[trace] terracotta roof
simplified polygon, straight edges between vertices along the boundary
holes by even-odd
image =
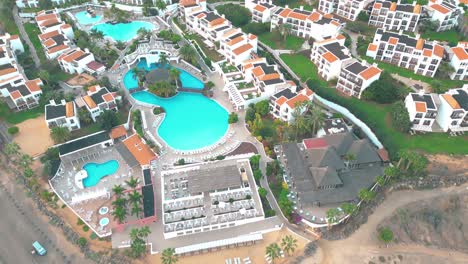
[[[110,132],[110,137],[113,139],[119,138],[127,135],[127,131],[123,125],[119,125],[121,126],[114,127]]]
[[[44,46],[49,47],[56,45],[56,43],[54,39],[52,38],[50,38],[45,41],[43,43]]]
[[[368,80],[373,77],[381,73],[381,70],[377,68],[372,66],[373,67],[370,67],[364,71],[359,74],[366,80]]]
[[[460,60],[467,60],[468,58],[468,54],[466,50],[460,47],[453,47],[452,50],[455,56]]]
[[[83,96],[83,99],[90,109],[96,108],[97,106],[93,99],[88,95],[84,95],[86,96]]]
[[[33,80],[29,80],[25,82],[26,87],[32,92],[34,92],[41,91],[40,84],[42,84],[42,81],[39,79],[35,79]]]
[[[254,10],[261,12],[265,11],[267,8],[263,6],[257,4],[254,8]]]
[[[66,117],[73,117],[75,115],[74,110],[74,103],[72,102],[67,102],[66,105]]]
[[[425,113],[427,111],[426,107],[426,103],[422,102],[415,102],[415,104],[416,112]]]
[[[280,75],[277,73],[270,73],[272,74],[267,74],[261,77],[260,80],[263,81],[278,79],[280,78]]]
[[[434,45],[433,51],[434,55],[439,56],[437,57],[443,58],[444,52],[444,48],[442,46],[435,44],[437,45]]]
[[[196,1],[194,0],[180,0],[179,3],[179,5],[184,7],[187,6],[191,6],[196,5]]]
[[[46,14],[42,15],[36,16],[36,21],[42,21],[46,20],[55,19],[57,18],[56,14]]]
[[[315,22],[316,21],[320,19],[320,14],[317,12],[313,12],[312,14],[307,17],[307,19],[308,19]]]
[[[281,106],[283,104],[287,101],[287,98],[283,96],[282,96],[275,100],[276,104],[277,104]]]
[[[386,148],[379,148],[377,152],[382,161],[387,161],[391,160],[389,159],[389,155],[388,152],[384,149]]]
[[[303,14],[295,12],[291,12],[288,17],[300,20],[306,20],[307,16]]]
[[[323,54],[322,57],[327,61],[330,63],[334,63],[333,62],[338,60],[338,57],[337,57],[333,54],[331,52],[327,52]]]
[[[432,50],[426,49],[423,50],[423,55],[427,57],[431,57],[432,55]]]
[[[156,157],[155,153],[145,144],[137,134],[134,134],[123,141],[124,144],[130,152],[140,164],[140,165],[144,166],[145,165],[149,165],[151,161],[155,159]]]
[[[62,34],[57,30],[55,30],[47,33],[41,34],[40,33],[39,37],[42,41],[43,40],[50,38],[54,36]]]
[[[202,13],[196,16],[196,17],[200,19],[206,16],[206,14]]]
[[[309,99],[308,97],[302,94],[299,94],[287,101],[287,105],[292,108],[293,108],[297,105],[296,104],[301,102],[308,101]]]
[[[253,48],[254,47],[250,44],[245,44],[240,47],[239,47],[234,50],[233,49],[234,54],[239,55]]]
[[[391,11],[395,11],[397,6],[397,3],[393,2],[392,2],[389,9]]]
[[[285,9],[278,15],[285,18],[289,16],[288,15],[293,11],[289,9]]]
[[[83,51],[76,49],[75,51],[70,54],[70,53],[61,59],[64,60],[66,62],[70,63],[71,62],[84,55],[85,53]]]
[[[100,87],[99,85],[93,85],[88,87],[88,92],[94,93],[95,92],[99,89],[97,88],[101,88]]]
[[[253,40],[257,38],[257,36],[253,34],[249,34],[248,36],[250,40]]]
[[[326,18],[330,19],[333,18],[333,15],[329,13],[328,14],[324,14],[323,17]]]
[[[446,14],[450,12],[450,10],[438,4],[437,4],[430,5],[431,8],[443,14]]]
[[[54,47],[48,50],[47,52],[50,54],[66,49],[70,48],[69,47],[68,45],[60,45],[55,47]]]
[[[231,46],[240,42],[245,39],[244,38],[243,36],[238,36],[240,37],[237,37],[231,40],[226,44],[230,46]]]
[[[262,68],[260,67],[255,67],[252,71],[252,73],[255,75],[253,76],[259,77],[265,74]]]
[[[448,94],[443,94],[442,96],[452,108],[453,109],[461,109],[461,107],[459,103],[454,99],[452,95]]]
[[[318,148],[324,148],[328,146],[328,145],[327,141],[323,138],[309,138],[303,140],[304,147],[307,149]]]
[[[61,26],[62,29],[70,28],[72,26],[68,24],[64,24],[62,25]]]
[[[345,39],[346,37],[344,35],[340,34],[339,33],[336,37],[336,39],[341,40],[341,39]]]
[[[414,6],[413,13],[418,14],[422,13],[421,12],[421,6],[418,4],[417,4]]]
[[[398,43],[398,39],[393,37],[390,37],[388,41],[390,44],[395,45]]]
[[[374,3],[374,4],[373,8],[378,9],[379,9],[383,6],[382,5],[381,3]]]
[[[310,96],[313,95],[314,92],[310,89],[308,88],[306,88],[303,90],[306,96]]]
[[[425,43],[424,39],[421,38],[417,40],[416,47],[414,47],[418,50],[422,50],[424,45],[424,41]]]
[[[103,95],[103,99],[107,102],[111,102],[114,101],[114,98],[111,93],[108,93]]]
[[[17,39],[20,37],[17,35],[11,35],[10,38],[10,40]]]
[[[14,90],[14,91],[10,93],[11,97],[15,100],[22,97],[21,93],[17,90]]]
[[[330,22],[332,24],[336,26],[340,26],[340,23],[334,20]]]
[[[62,22],[60,21],[59,20],[55,18],[56,19],[45,20],[44,22],[40,23],[41,26],[48,27],[48,26],[56,24]]]
[[[368,50],[372,51],[376,51],[377,49],[377,45],[375,44],[370,43],[368,47]]]
[[[13,67],[9,68],[8,68],[1,70],[0,71],[0,76],[6,75],[12,73],[17,72],[17,69]]]
[[[218,18],[214,20],[209,23],[209,25],[213,27],[214,26],[221,24],[225,22],[225,19],[223,18]]]

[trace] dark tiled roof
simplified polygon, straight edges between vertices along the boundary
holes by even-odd
[[[213,12],[206,12],[205,15],[206,13],[206,17],[204,19],[210,22],[215,20],[216,19],[220,18],[222,17],[218,15]]]
[[[75,140],[71,141],[68,142],[58,146],[60,155],[62,156],[67,154],[73,152],[101,143],[110,139],[108,132],[104,131],[102,131],[92,135],[79,138]]]
[[[366,69],[367,69],[367,67],[362,65],[361,63],[357,62],[356,62],[346,67],[346,71],[347,70],[357,75]]]
[[[66,115],[66,106],[64,105],[46,105],[45,111],[46,119],[47,120],[55,119],[61,117],[65,117]]]
[[[285,98],[290,99],[297,95],[297,94],[292,92],[292,90],[288,88],[288,89],[281,90],[281,91],[277,93],[272,97],[279,98],[282,96],[287,97]]]
[[[155,211],[154,192],[153,185],[151,184],[142,187],[143,203],[143,207],[144,217],[150,217],[155,215]]]
[[[418,102],[425,102],[426,104],[427,109],[435,109],[435,104],[431,95],[427,94],[422,95],[414,93],[411,94],[413,101]]]
[[[110,93],[109,92],[106,87],[104,87],[99,90],[99,91],[95,93],[90,96],[96,104],[97,105],[104,102],[104,100],[102,96],[108,93]]]
[[[152,183],[150,169],[144,169],[143,171],[144,181],[145,185],[151,184]]]
[[[334,42],[329,44],[324,45],[324,47],[332,53],[341,60],[346,59],[351,57],[343,52],[343,50],[346,48],[337,43],[338,42]]]
[[[271,85],[280,83],[285,82],[281,79],[273,79],[269,80],[263,81],[266,85]]]
[[[451,95],[453,96],[453,97],[465,111],[468,111],[468,95],[464,90],[460,89],[457,90],[458,94]]]

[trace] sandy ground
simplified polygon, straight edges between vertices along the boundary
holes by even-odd
[[[216,252],[207,253],[193,256],[188,256],[179,258],[178,264],[182,264],[205,263],[210,264],[225,263],[225,259],[239,257],[242,259],[249,257],[253,263],[265,263],[264,254],[265,256],[265,249],[269,244],[277,242],[279,246],[282,238],[287,235],[293,235],[298,241],[298,247],[292,256],[281,259],[275,260],[274,264],[283,264],[290,263],[296,257],[302,254],[305,246],[308,242],[307,240],[290,232],[287,228],[283,228],[280,230],[264,234],[264,239],[259,243],[254,245],[221,250]],[[151,255],[139,263],[161,263],[160,254]]]
[[[92,76],[88,74],[84,73],[75,76],[68,80],[66,83],[72,86],[82,86],[87,85],[87,84],[96,80],[93,76]]]
[[[34,119],[30,119],[23,122],[17,125],[19,129],[19,133],[14,137],[14,141],[21,147],[22,152],[29,155],[33,157],[37,156],[45,152],[50,146],[55,144],[50,136],[50,132],[45,122],[44,116],[42,115]]]
[[[427,264],[452,263],[468,263],[468,254],[448,250],[428,248],[419,245],[409,244],[402,245],[396,244],[390,244],[388,248],[381,242],[377,238],[377,233],[376,228],[381,221],[393,214],[395,210],[410,203],[428,199],[450,195],[457,193],[468,193],[468,183],[462,186],[440,189],[424,191],[400,191],[391,193],[369,218],[367,223],[363,225],[353,234],[349,237],[343,240],[335,241],[319,240],[318,243],[321,255],[319,260],[317,257],[305,260],[301,263],[307,264],[312,263],[330,264],[353,263],[361,263],[365,264],[374,263],[392,263],[396,264],[405,263],[423,263]],[[379,260],[383,257],[385,262]]]

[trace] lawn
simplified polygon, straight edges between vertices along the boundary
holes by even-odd
[[[468,137],[451,137],[444,133],[430,133],[412,136],[400,132],[393,128],[390,122],[390,106],[377,104],[372,102],[340,96],[335,89],[329,88],[321,88],[316,92],[323,97],[347,108],[370,127],[388,150],[394,157],[396,152],[402,149],[416,149],[431,153],[468,154],[468,148],[466,148],[466,144]],[[307,57],[301,54],[288,55],[284,54],[280,56],[288,66],[300,77],[302,81],[309,79],[319,82],[324,87],[329,87],[329,84],[317,76],[317,68]]]
[[[39,38],[38,35],[42,34],[41,33],[38,27],[35,25],[31,23],[25,23],[24,26],[25,30],[29,37],[34,47],[41,62],[45,62],[47,60],[45,56],[44,51]]]
[[[0,0],[0,28],[11,34],[19,34],[19,30],[15,23],[13,16],[12,9],[13,5],[16,4],[12,1],[8,0]]]
[[[305,41],[304,39],[299,37],[293,36],[287,36],[285,41],[282,37],[276,36],[275,37],[275,33],[271,32],[267,32],[262,34],[258,36],[259,40],[265,44],[273,49],[297,50],[299,49]]]
[[[452,45],[456,45],[457,42],[468,39],[461,33],[453,29],[451,30],[439,32],[432,31],[424,33],[421,37],[425,39],[442,41],[446,41],[448,42]]]
[[[26,120],[36,118],[42,114],[44,113],[44,108],[39,106],[30,110],[23,111],[19,112],[15,112],[11,111],[5,103],[0,103],[0,119],[2,119],[11,124],[18,124]]]
[[[201,38],[201,37],[195,34],[193,34],[189,37],[194,40],[195,40],[198,45],[209,59],[214,62],[215,62],[219,61],[223,59],[223,56],[214,49],[209,49],[205,44]]]

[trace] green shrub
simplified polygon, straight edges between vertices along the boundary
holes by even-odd
[[[81,225],[80,226],[84,224],[84,223],[81,218],[78,218],[77,223],[77,225]]]
[[[228,119],[228,123],[230,124],[237,123],[238,121],[238,117],[237,113],[233,112],[231,112]]]
[[[90,226],[84,225],[82,229],[83,229],[84,232],[88,232],[90,228],[88,227]]]
[[[94,239],[98,238],[97,234],[93,232],[92,232],[90,236],[91,241],[92,240],[96,240]]]
[[[19,132],[19,128],[17,126],[13,126],[8,128],[8,132],[10,135],[14,135],[18,133]]]
[[[86,246],[87,242],[86,238],[82,237],[81,237],[77,240],[77,244],[82,248]]]

